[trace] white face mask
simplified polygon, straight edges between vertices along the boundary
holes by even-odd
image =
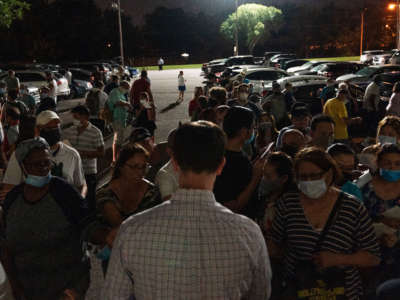
[[[323,195],[327,192],[327,187],[326,183],[324,179],[319,179],[321,180],[307,181],[299,181],[298,183],[298,187],[303,194],[312,199],[317,199]]]
[[[248,93],[240,93],[239,96],[239,100],[243,102],[247,101],[248,97]]]
[[[387,136],[383,135],[379,135],[378,138],[380,144],[382,144],[382,145],[387,143],[392,144],[397,144],[397,140],[396,137]]]
[[[73,121],[73,125],[76,126],[80,127],[81,126],[81,122],[78,120],[74,119]]]

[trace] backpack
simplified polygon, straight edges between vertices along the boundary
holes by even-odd
[[[100,111],[100,99],[99,99],[101,90],[97,91],[89,91],[86,98],[86,106],[87,106],[89,110],[91,115],[98,116]]]

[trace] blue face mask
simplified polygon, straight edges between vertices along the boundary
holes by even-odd
[[[4,94],[6,91],[4,88],[0,88],[0,94]]]
[[[52,177],[50,172],[45,176],[40,176],[32,175],[28,174],[26,179],[25,182],[27,184],[35,187],[40,188],[48,184],[50,181]]]
[[[252,134],[252,136],[247,140],[245,142],[246,145],[252,144],[255,139],[255,133],[253,129]]]
[[[393,170],[380,169],[379,172],[381,177],[387,181],[391,182],[395,182],[399,180],[400,180],[400,170],[395,171]]]
[[[108,245],[107,245],[103,247],[100,251],[96,253],[96,257],[101,260],[109,260],[111,255],[111,250]]]

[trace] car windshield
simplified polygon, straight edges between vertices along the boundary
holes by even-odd
[[[376,68],[366,67],[362,69],[355,73],[357,75],[365,76],[369,76],[375,72],[376,70]]]

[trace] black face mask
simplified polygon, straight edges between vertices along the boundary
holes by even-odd
[[[46,140],[50,147],[54,145],[60,141],[61,139],[61,131],[60,127],[56,127],[58,128],[49,129],[45,129],[40,131],[40,136]]]
[[[289,145],[283,145],[281,149],[281,151],[285,153],[291,157],[294,158],[299,150],[299,148],[295,146]]]

